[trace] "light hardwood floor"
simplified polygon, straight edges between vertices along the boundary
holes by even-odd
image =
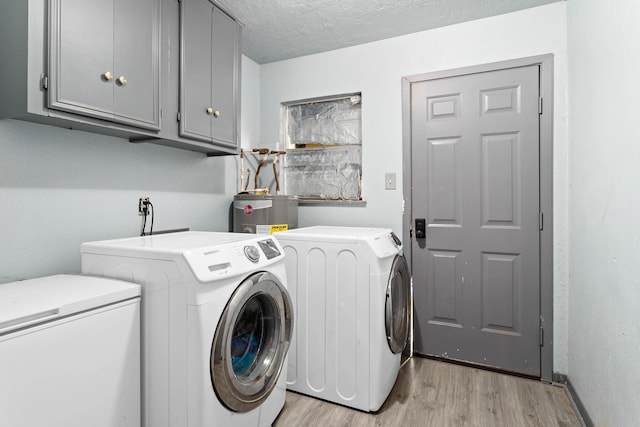
[[[332,427],[337,426],[361,427],[386,426],[432,426],[437,427],[460,426],[494,427],[545,426],[582,426],[572,406],[565,388],[533,380],[435,360],[414,357],[403,367],[391,393],[381,410],[373,414],[366,413],[292,392],[287,392],[285,407],[275,422],[273,427],[306,426]]]

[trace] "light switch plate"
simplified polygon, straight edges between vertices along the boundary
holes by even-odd
[[[394,173],[385,173],[385,190],[395,190],[396,188],[396,174]]]

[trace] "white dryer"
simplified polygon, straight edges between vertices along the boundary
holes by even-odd
[[[287,389],[365,411],[376,412],[387,398],[397,378],[401,361],[401,353],[408,339],[410,303],[410,276],[400,241],[391,229],[318,226],[287,231],[274,234],[285,250],[289,288],[296,313],[296,329],[289,354],[287,381]]]
[[[86,274],[124,279],[142,285],[142,332],[143,370],[142,395],[143,425],[147,427],[262,426],[271,425],[284,405],[286,389],[285,375],[279,375],[285,365],[292,329],[293,313],[291,300],[286,288],[284,253],[280,245],[271,237],[234,233],[185,232],[88,243],[82,244],[82,271]]]

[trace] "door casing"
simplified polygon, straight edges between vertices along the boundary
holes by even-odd
[[[540,207],[542,214],[542,229],[540,233],[540,319],[542,339],[541,354],[541,380],[552,383],[553,371],[553,54],[547,54],[461,68],[432,72],[404,77],[402,81],[403,149],[403,198],[404,202],[403,221],[403,241],[411,243],[413,218],[412,211],[412,188],[411,151],[412,147],[411,134],[411,87],[413,83],[477,73],[534,65],[540,66],[540,93],[542,98],[540,120]],[[411,250],[404,252],[411,271],[413,271]],[[412,246],[405,244],[408,249]]]

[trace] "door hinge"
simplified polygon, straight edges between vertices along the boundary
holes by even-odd
[[[539,97],[538,106],[538,112],[540,115],[543,114],[543,98],[541,97]]]
[[[44,75],[42,75],[41,78],[41,88],[45,90],[48,89],[48,77]]]
[[[539,330],[539,344],[541,347],[544,346],[544,330],[542,326],[541,326]]]
[[[540,210],[539,215],[539,230],[543,230],[543,214]]]
[[[177,121],[181,121],[181,112],[179,112],[181,111],[177,112]]]

